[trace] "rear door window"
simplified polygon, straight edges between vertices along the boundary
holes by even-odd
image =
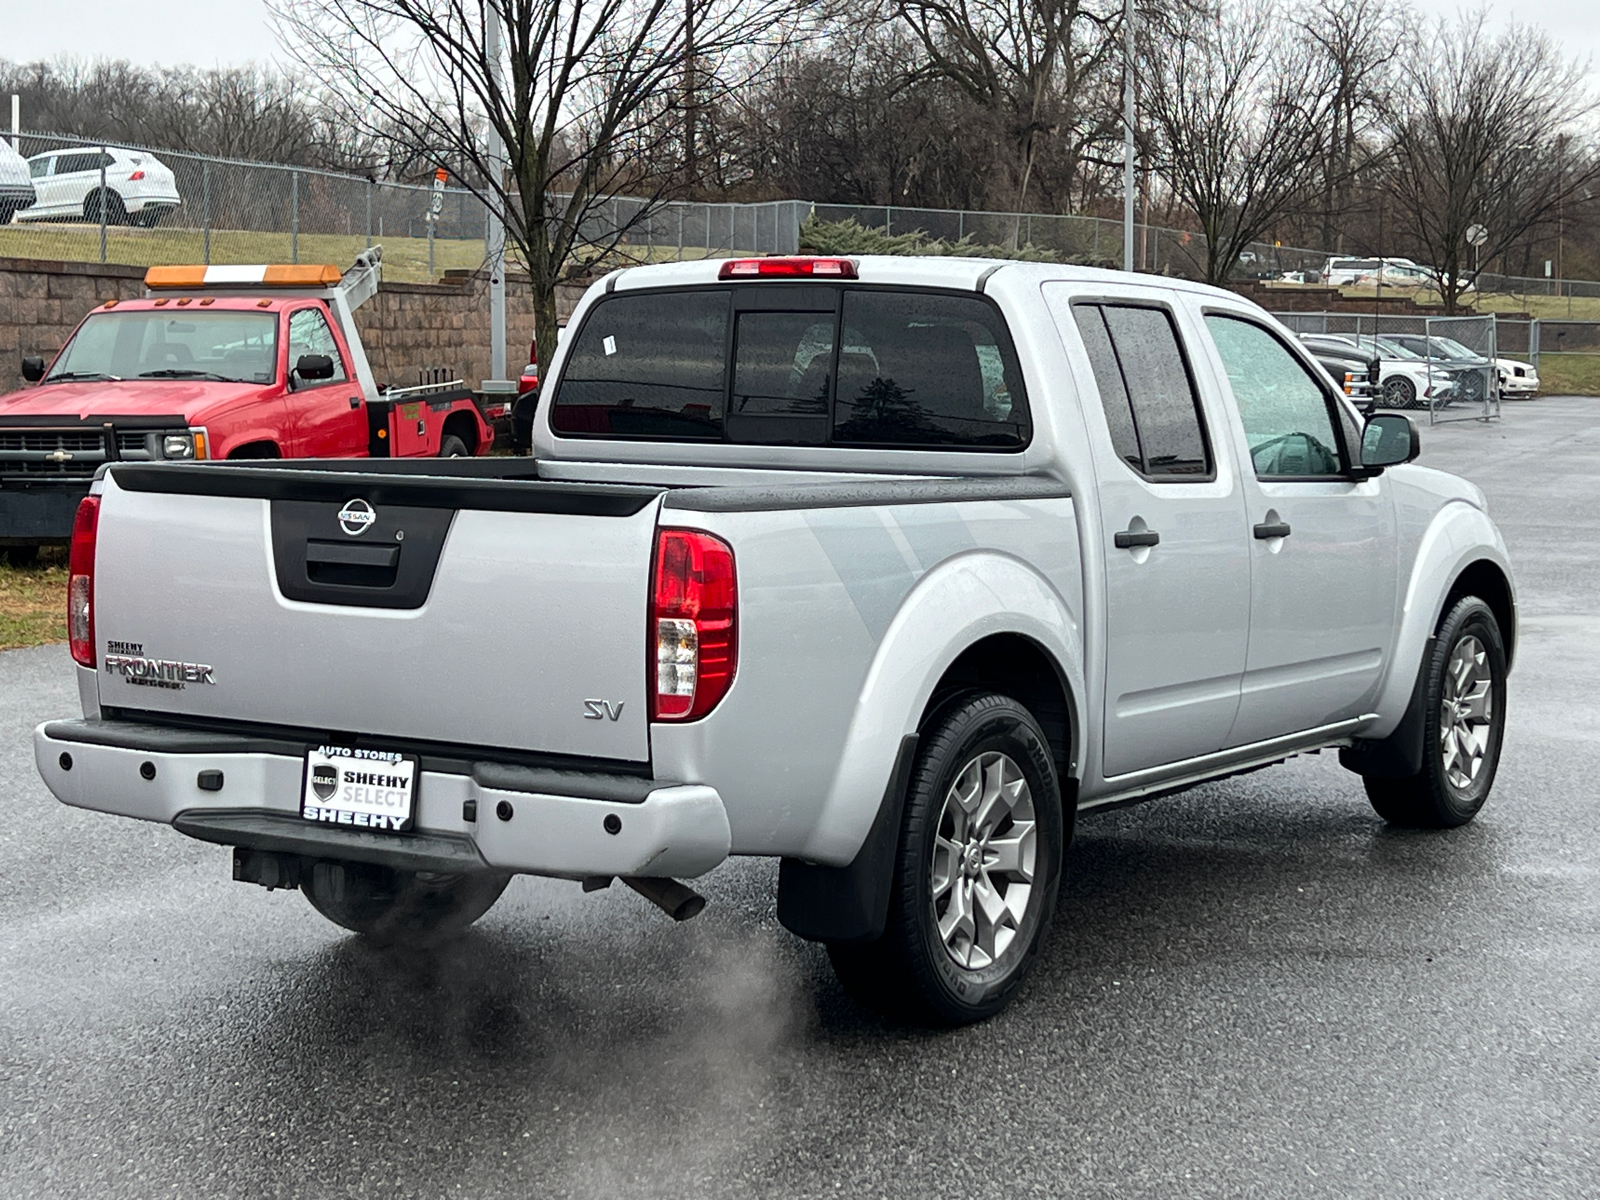
[[[845,290],[833,432],[834,444],[1019,449],[1030,441],[1031,426],[1014,349],[998,310],[975,296],[895,291]]]
[[[613,296],[600,301],[591,311],[566,362],[550,415],[551,427],[560,434],[680,440],[722,440],[724,420],[726,343],[730,314],[730,294],[726,288]]]
[[[1087,349],[1116,453],[1128,465],[1151,479],[1198,481],[1213,478],[1213,468],[1197,395],[1171,315],[1162,308],[1116,303],[1080,303],[1073,306],[1074,316]]]

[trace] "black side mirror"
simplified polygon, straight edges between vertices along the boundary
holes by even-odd
[[[21,361],[21,372],[24,379],[29,382],[37,382],[43,378],[46,367],[45,359],[39,356],[26,356]]]
[[[1374,474],[1385,468],[1413,461],[1420,455],[1420,436],[1416,427],[1409,417],[1399,414],[1374,414],[1367,419],[1362,438],[1361,465],[1368,472]]]
[[[324,354],[307,354],[299,357],[295,367],[295,375],[304,380],[331,380],[334,376],[334,365],[331,356]]]

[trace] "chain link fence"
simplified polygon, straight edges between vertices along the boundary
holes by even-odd
[[[1453,317],[1418,315],[1280,312],[1271,314],[1295,334],[1312,339],[1313,346],[1321,339],[1335,339],[1381,361],[1378,406],[1428,411],[1430,425],[1462,419],[1490,420],[1501,415],[1500,320],[1495,314]]]
[[[35,202],[0,221],[0,256],[140,265],[171,263],[350,262],[361,249],[382,241],[387,279],[430,280],[451,269],[476,269],[484,262],[488,208],[466,189],[392,183],[321,170],[214,158],[52,134],[23,133],[18,152],[33,161]],[[583,237],[602,244],[617,236],[621,257],[646,261],[730,253],[792,253],[798,246],[798,226],[809,206],[801,202],[664,204],[619,197],[599,202],[581,227]]]
[[[1529,340],[1529,357],[1539,372],[1543,391],[1585,395],[1600,395],[1600,320],[1539,319],[1530,323]]]

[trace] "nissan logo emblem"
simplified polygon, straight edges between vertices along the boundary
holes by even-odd
[[[357,498],[349,501],[338,511],[337,518],[342,529],[348,536],[360,536],[376,521],[376,512],[366,500]]]

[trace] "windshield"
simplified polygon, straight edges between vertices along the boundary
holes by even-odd
[[[1435,352],[1449,359],[1466,360],[1475,360],[1483,357],[1454,339],[1436,336],[1431,339]]]
[[[1365,354],[1392,359],[1418,360],[1425,357],[1400,344],[1385,338],[1374,339],[1368,335],[1358,339],[1358,347]]]
[[[274,313],[194,310],[177,313],[147,310],[91,313],[64,349],[44,383],[104,379],[197,379],[265,384],[275,381],[277,317]]]

